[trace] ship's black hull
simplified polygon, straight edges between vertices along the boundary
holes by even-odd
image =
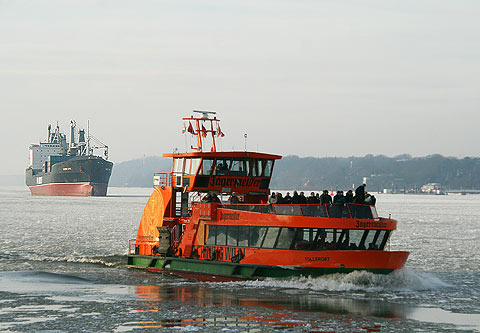
[[[34,170],[30,168],[26,169],[26,185],[30,188],[32,195],[62,195],[85,196],[106,196],[108,184],[112,171],[113,163],[105,160],[97,156],[81,156],[72,158],[66,161],[55,163],[51,168],[51,172],[45,172],[38,170]]]

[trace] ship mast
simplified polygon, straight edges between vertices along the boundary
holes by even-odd
[[[185,127],[184,133],[188,132],[193,135],[197,137],[197,147],[190,147],[193,149],[200,152],[204,151],[205,141],[209,134],[211,135],[212,143],[211,152],[216,152],[216,137],[223,137],[224,135],[220,128],[219,124],[220,120],[219,120],[214,116],[210,119],[210,115],[216,115],[216,112],[212,111],[193,110],[193,112],[202,114],[202,117],[194,117],[193,115],[189,118],[183,118],[182,120],[188,123],[188,127],[189,128]]]

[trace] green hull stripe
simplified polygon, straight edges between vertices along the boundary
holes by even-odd
[[[330,268],[296,267],[288,268],[276,266],[258,265],[246,265],[213,261],[189,259],[168,257],[168,258],[156,256],[144,256],[132,255],[128,257],[128,265],[136,267],[162,269],[168,271],[179,271],[203,274],[230,276],[240,278],[261,278],[274,277],[281,278],[297,276],[319,276],[327,274],[340,273],[348,273],[359,270],[363,270],[378,274],[387,274],[393,271],[392,269],[368,269],[346,268]]]

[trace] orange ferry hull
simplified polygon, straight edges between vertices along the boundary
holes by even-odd
[[[349,273],[355,271],[366,271],[378,274],[387,274],[403,267],[410,252],[400,251],[344,251],[337,253],[339,251],[305,251],[302,255],[289,253],[285,253],[280,256],[274,251],[263,250],[257,255],[244,257],[241,264],[224,261],[214,261],[203,259],[190,259],[178,257],[170,257],[135,255],[128,255],[128,264],[135,267],[157,272],[170,273],[184,277],[205,281],[227,281],[243,279],[284,278],[298,276],[310,276],[315,277],[327,274],[342,273]],[[282,264],[278,265],[273,264],[281,260]]]

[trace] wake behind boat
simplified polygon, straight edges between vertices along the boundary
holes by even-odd
[[[270,277],[315,276],[333,273],[347,273],[358,270],[384,274],[403,267],[408,257],[408,251],[389,251],[389,240],[398,223],[394,219],[378,217],[375,206],[361,203],[315,204],[268,204],[270,182],[275,162],[282,156],[256,152],[240,151],[219,152],[216,148],[216,139],[224,135],[220,128],[219,120],[209,112],[202,112],[202,117],[183,118],[185,135],[189,133],[196,137],[197,145],[192,152],[167,154],[162,155],[173,158],[172,172],[154,174],[154,190],[145,208],[135,241],[130,239],[128,261],[129,266],[208,280],[256,279]],[[230,197],[229,202],[221,202],[218,195]],[[211,142],[209,147],[207,139],[210,135]]]

